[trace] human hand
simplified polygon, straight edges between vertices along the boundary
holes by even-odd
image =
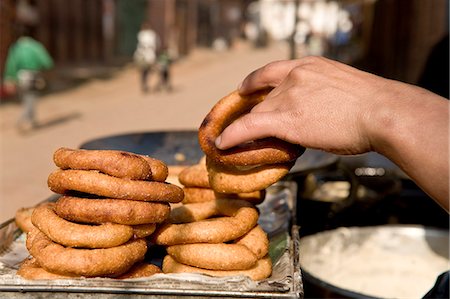
[[[370,120],[372,107],[380,105],[379,100],[384,96],[387,86],[397,83],[356,69],[341,63],[324,58],[316,57],[309,57],[298,60],[282,61],[273,62],[255,71],[245,78],[238,91],[243,95],[270,87],[274,88],[263,102],[254,107],[250,112],[228,126],[216,141],[216,146],[221,149],[226,149],[244,142],[271,136],[310,148],[320,149],[337,154],[355,154],[362,153],[372,150],[371,137],[367,124]]]

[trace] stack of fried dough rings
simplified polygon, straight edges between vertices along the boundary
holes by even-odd
[[[304,148],[275,138],[267,138],[256,140],[225,150],[219,150],[215,145],[215,140],[229,124],[244,114],[250,112],[252,108],[263,101],[270,90],[256,92],[247,96],[241,96],[236,90],[218,101],[205,118],[200,126],[198,135],[200,147],[206,155],[210,187],[216,191],[224,193],[234,193],[251,192],[264,189],[283,178],[295,164],[295,160],[304,152]]]
[[[54,192],[62,195],[56,202],[38,206],[34,209],[31,218],[34,228],[28,233],[26,245],[32,257],[24,261],[17,273],[27,279],[49,279],[83,277],[107,277],[120,279],[149,276],[162,271],[156,266],[143,261],[147,250],[147,239],[155,230],[157,225],[165,221],[170,215],[170,203],[182,202],[184,195],[181,188],[165,182],[168,174],[168,168],[162,161],[146,156],[121,151],[105,150],[76,150],[61,148],[54,153],[53,160],[59,168],[48,176],[48,186]]]
[[[163,261],[163,273],[201,273],[213,276],[224,276],[245,275],[254,280],[261,280],[271,275],[272,269],[271,261],[268,256],[269,242],[266,234],[257,223],[259,214],[254,204],[260,204],[264,199],[265,192],[258,192],[235,194],[223,194],[216,192],[209,187],[205,159],[202,159],[199,163],[184,170],[179,174],[179,182],[184,185],[185,197],[181,205],[173,208],[168,222],[160,227],[152,236],[153,241],[157,244],[166,246],[167,254]]]

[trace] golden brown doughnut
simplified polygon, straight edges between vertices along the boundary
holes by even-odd
[[[24,260],[21,265],[16,274],[26,279],[33,280],[46,280],[69,279],[74,279],[82,277],[80,276],[76,276],[56,274],[48,271],[43,268],[37,263],[36,259],[32,257],[32,258]],[[151,276],[155,274],[162,273],[162,270],[158,266],[151,264],[143,262],[139,262],[134,265],[125,273],[121,275],[113,278],[118,279],[127,279],[136,278],[147,277]]]
[[[220,243],[216,244],[197,243],[195,244],[190,244],[174,245],[167,247],[167,253],[177,261],[183,264],[205,269],[216,270],[243,270],[251,268],[257,261],[256,256],[245,246],[241,245]]]
[[[265,198],[266,192],[264,188],[263,190],[259,190],[251,192],[245,193],[223,193],[215,192],[215,194],[216,198],[229,199],[233,199],[244,200],[250,202],[255,205],[257,205],[263,202]]]
[[[117,277],[114,278],[119,279],[127,279],[136,278],[147,277],[151,276],[155,274],[162,273],[162,271],[158,266],[148,263],[143,262],[139,262],[132,266],[132,268],[125,273]]]
[[[31,217],[34,210],[37,206],[44,205],[54,205],[54,203],[49,202],[45,202],[35,206],[31,207],[21,208],[20,209],[16,211],[15,218],[15,222],[18,227],[22,230],[22,232],[28,233],[30,231],[34,228],[34,226],[31,221]]]
[[[182,201],[184,196],[183,190],[179,187],[168,183],[152,181],[140,181],[118,178],[100,173],[95,171],[77,170],[57,170],[51,173],[48,178],[48,186],[54,193],[64,194],[72,190],[112,198],[148,201],[170,202],[174,203]]]
[[[62,196],[56,201],[55,212],[61,217],[74,222],[99,224],[109,222],[130,225],[135,225],[151,223],[160,223],[166,220],[170,214],[170,204],[163,202],[147,202],[116,199],[92,199],[66,196]]]
[[[236,90],[218,101],[205,118],[200,126],[198,136],[200,146],[206,156],[218,163],[229,165],[242,166],[282,163],[290,162],[296,159],[303,153],[304,149],[300,146],[289,143],[276,138],[266,138],[247,143],[225,150],[218,150],[215,145],[215,140],[227,126],[242,115],[249,112],[253,107],[264,100],[269,91],[265,90],[246,96],[241,96]]]
[[[31,257],[33,258],[28,259],[28,258],[23,261],[20,266],[16,274],[20,276],[25,279],[32,280],[47,280],[68,279],[72,279],[80,277],[78,276],[64,275],[52,273],[42,268],[38,263],[35,258]]]
[[[270,259],[268,256],[264,258],[257,261],[256,265],[249,269],[245,270],[234,270],[230,271],[222,270],[211,270],[203,269],[186,265],[179,263],[169,255],[166,255],[163,261],[162,269],[164,273],[197,273],[220,277],[231,276],[241,276],[239,275],[247,276],[253,280],[262,280],[269,277],[272,272],[272,264]]]
[[[217,199],[214,201],[202,203],[207,215],[213,209],[215,217],[221,215],[227,217],[218,217],[189,223],[177,224],[164,224],[151,236],[156,244],[163,245],[191,244],[194,243],[222,243],[237,239],[252,229],[256,224],[258,220],[259,214],[255,206],[248,202],[241,200],[233,200]],[[191,204],[195,206],[200,204]]]
[[[186,187],[194,187],[209,188],[208,173],[207,171],[205,158],[203,157],[199,162],[199,163],[188,167],[181,171],[178,177],[180,183]]]
[[[176,224],[193,222],[197,222],[215,216],[218,212],[216,200],[211,201],[196,203],[185,204],[172,208],[171,213],[169,219],[169,223]]]
[[[151,180],[161,182],[163,182],[167,179],[168,175],[168,166],[163,162],[159,160],[149,156],[144,155],[140,155],[140,157],[144,158],[150,167],[151,169],[152,174],[151,176]]]
[[[234,241],[236,244],[245,246],[250,249],[252,253],[256,255],[257,259],[260,259],[267,255],[269,250],[269,240],[267,235],[262,228],[257,224],[255,227],[243,236],[239,238]]]
[[[53,158],[55,164],[62,169],[95,170],[120,178],[125,178],[137,180],[146,180],[151,178],[152,174],[152,170],[147,162],[140,156],[136,154],[122,151],[110,150],[88,150],[78,149],[60,148],[55,151]]]
[[[58,216],[54,211],[53,206],[44,205],[36,208],[33,213],[31,219],[32,223],[51,240],[59,244],[69,247],[96,248],[108,248],[117,246],[126,243],[133,235],[133,228],[127,225],[107,223],[99,225],[87,225],[70,222]]]
[[[189,187],[185,187],[183,188],[184,194],[184,198],[182,202],[184,204],[203,202],[207,201],[211,201],[215,199],[216,197],[215,191],[209,188]]]
[[[148,223],[150,224],[146,224],[134,225],[132,226],[133,230],[133,234],[135,239],[138,239],[147,237],[151,235],[156,229],[156,224],[152,223]]]
[[[267,235],[258,225],[240,238],[231,244],[220,243],[218,244],[209,244],[203,243],[191,244],[175,245],[167,247],[167,253],[180,263],[205,269],[216,270],[243,270],[251,268],[257,261],[268,254],[269,246]]]
[[[211,188],[220,193],[244,193],[262,190],[283,178],[289,171],[295,162],[291,162],[282,164],[271,164],[263,165],[247,169],[233,167],[216,163],[207,157],[207,164]]]
[[[122,245],[110,248],[102,249],[78,249],[66,247],[53,242],[43,233],[36,229],[28,233],[27,242],[27,247],[32,256],[34,256],[40,266],[46,270],[53,273],[65,275],[72,275],[89,277],[100,276],[117,276],[126,272],[137,262],[142,261],[147,250],[146,240],[140,239],[134,239]]]
[[[265,198],[265,190],[260,190],[247,193],[222,193],[216,192],[212,189],[206,188],[186,187],[183,188],[184,194],[183,204],[196,203],[208,201],[211,201],[217,198],[230,199],[236,199],[245,200],[250,202],[256,205],[262,203]]]
[[[33,225],[31,221],[31,217],[33,210],[34,212],[34,207],[30,207],[26,208],[20,208],[20,209],[16,211],[15,218],[15,222],[18,227],[24,232],[26,233],[33,229]]]

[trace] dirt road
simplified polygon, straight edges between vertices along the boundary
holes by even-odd
[[[37,108],[37,116],[40,126],[35,130],[27,134],[19,134],[15,127],[15,123],[21,111],[20,105],[13,103],[0,106],[0,144],[1,148],[0,187],[0,222],[12,218],[17,208],[34,205],[52,195],[46,184],[48,174],[55,169],[52,159],[52,153],[61,146],[76,148],[88,140],[110,135],[133,132],[187,129],[197,129],[206,114],[216,101],[234,89],[243,77],[256,68],[272,60],[285,59],[288,53],[286,45],[276,44],[262,50],[255,50],[242,43],[233,50],[219,53],[208,50],[199,50],[173,66],[173,81],[175,90],[171,93],[167,92],[142,94],[138,84],[138,74],[134,68],[126,67],[108,80],[93,80],[76,88],[46,96],[40,99]]]

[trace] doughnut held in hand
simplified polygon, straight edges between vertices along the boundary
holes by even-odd
[[[166,220],[170,214],[170,204],[163,202],[149,202],[115,199],[92,199],[66,196],[62,196],[56,201],[55,211],[59,216],[67,220],[77,222],[99,224],[107,222],[130,225],[135,225],[151,223],[160,223]]]
[[[289,143],[276,138],[265,138],[247,143],[225,150],[219,150],[215,145],[215,140],[229,124],[244,114],[249,112],[254,106],[263,101],[268,93],[268,89],[246,96],[241,96],[236,90],[218,101],[205,118],[200,126],[198,135],[200,146],[206,156],[218,163],[229,165],[242,166],[267,164],[284,163],[292,161],[296,159],[303,153],[304,149],[300,146]]]
[[[158,201],[176,203],[182,201],[184,196],[182,189],[175,185],[162,182],[150,181],[140,181],[118,178],[93,171],[83,170],[69,170],[57,170],[51,173],[48,178],[48,186],[54,193],[64,194],[71,190],[112,198],[148,201]]]
[[[70,222],[58,216],[54,211],[53,206],[44,205],[36,208],[33,213],[31,219],[33,224],[51,240],[59,244],[69,247],[96,248],[106,248],[113,247],[126,243],[133,235],[133,228],[127,225],[107,223],[99,225],[87,225]]]
[[[147,249],[146,241],[142,239],[136,239],[115,247],[103,249],[80,249],[65,247],[53,242],[43,233],[36,229],[28,233],[27,242],[27,247],[32,256],[36,259],[39,265],[47,271],[58,274],[90,277],[99,276],[118,276],[126,272],[136,263],[143,260]]]

